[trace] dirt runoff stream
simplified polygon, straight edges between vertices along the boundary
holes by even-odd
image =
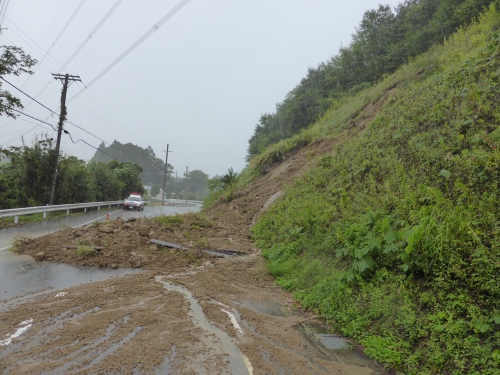
[[[383,374],[384,370],[357,351],[330,350],[304,335],[304,323],[315,323],[315,317],[296,308],[291,296],[273,285],[273,280],[266,272],[264,261],[258,253],[206,262],[192,266],[178,273],[163,273],[156,270],[146,270],[139,273],[36,295],[31,298],[12,299],[0,302],[0,374],[297,374]]]

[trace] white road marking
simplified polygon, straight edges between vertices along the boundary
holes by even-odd
[[[77,226],[71,228],[76,228],[93,222],[100,219],[101,218],[103,218],[107,216],[107,214],[102,216],[85,223],[77,225]],[[122,212],[124,210],[117,210],[119,211],[115,211],[109,214],[111,215],[118,212]]]
[[[1,249],[0,250],[1,251],[2,251],[6,250],[10,248],[10,246],[6,247],[5,247]]]
[[[24,321],[19,324],[20,328],[17,329],[12,335],[6,334],[7,338],[3,340],[0,340],[0,346],[5,346],[9,345],[12,341],[14,339],[18,337],[32,326],[33,318],[32,317],[31,319]]]
[[[67,294],[67,292],[61,292],[57,294],[56,293],[55,297],[59,297],[63,296]]]

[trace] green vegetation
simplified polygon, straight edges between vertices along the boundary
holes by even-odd
[[[165,216],[167,215],[156,216],[154,219],[164,226],[175,226],[183,223],[183,219],[181,215],[177,213],[173,216]]]
[[[106,201],[124,199],[132,192],[143,192],[143,185],[138,176],[142,169],[137,164],[128,162],[122,163],[115,160],[108,163],[87,163],[74,157],[62,156],[59,161],[58,168],[58,176],[54,204],[80,203],[94,201]],[[50,137],[40,140],[35,140],[32,146],[12,147],[5,149],[0,149],[0,156],[4,155],[10,159],[9,163],[0,165],[0,209],[34,206],[41,206],[48,202],[49,195],[52,178],[53,141]]]
[[[441,43],[459,27],[468,24],[477,17],[484,8],[497,1],[487,0],[406,0],[393,10],[388,6],[380,5],[378,9],[366,11],[353,36],[353,41],[349,46],[341,48],[339,52],[329,60],[320,64],[317,68],[310,68],[307,74],[295,88],[289,92],[283,102],[277,104],[275,114],[264,114],[255,128],[254,134],[249,141],[248,159],[260,154],[270,145],[295,135],[320,118],[334,105],[377,83],[420,54],[433,46]]]
[[[203,207],[206,208],[212,205],[223,197],[226,202],[232,201],[235,197],[234,191],[246,187],[257,178],[259,174],[259,170],[255,168],[253,169],[248,166],[241,171],[243,172],[238,173],[234,171],[232,167],[228,169],[228,173],[221,177],[217,176],[207,182],[209,192],[208,196],[204,199]]]
[[[254,227],[255,238],[269,262],[269,268],[279,285],[293,291],[304,307],[322,315],[337,331],[355,338],[367,348],[366,353],[401,374],[500,374],[500,209],[499,205],[500,163],[500,31],[500,13],[493,7],[468,27],[463,27],[441,46],[435,46],[374,86],[361,91],[351,98],[341,98],[311,127],[271,147],[251,162],[254,172],[284,154],[316,139],[331,138],[335,140],[335,153],[318,159],[315,168],[287,188],[284,196]],[[390,89],[397,87],[365,130],[353,126],[363,115],[362,108],[369,103],[375,103]],[[462,2],[463,8],[476,2]]]
[[[33,223],[65,216],[67,216],[66,210],[61,211],[57,211],[47,212],[45,220],[42,213],[37,214],[18,216],[18,224],[15,224],[15,217],[1,218],[0,221],[0,229],[8,228],[13,226]],[[73,216],[83,214],[83,210],[78,210],[78,213],[76,209],[68,215]],[[97,211],[97,208],[87,208],[87,212],[90,212],[94,210]]]
[[[97,255],[97,251],[91,247],[86,245],[82,245],[82,246],[75,249],[75,254],[80,257],[84,257],[95,256]]]
[[[23,251],[25,246],[29,244],[32,240],[29,236],[20,236],[13,239],[12,244],[10,248],[10,251],[18,253]]]
[[[153,184],[151,190],[151,196],[154,197],[160,193],[160,185],[158,184]]]
[[[142,168],[139,178],[146,184],[155,188],[153,196],[157,195],[163,187],[165,175],[165,163],[161,159],[156,157],[155,153],[150,146],[146,149],[130,143],[123,144],[115,140],[111,145],[107,146],[103,143],[99,146],[99,150],[107,154],[97,151],[91,161],[98,162],[110,162],[114,157],[120,160],[135,162]],[[206,196],[208,192],[206,185],[209,176],[200,170],[192,170],[183,178],[175,179],[173,166],[169,164],[165,189],[168,198],[188,199],[199,200]],[[158,186],[157,193],[155,186]]]

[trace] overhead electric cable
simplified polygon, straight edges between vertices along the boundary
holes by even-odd
[[[91,81],[85,85],[83,89],[70,99],[70,101],[83,92],[84,90],[89,88],[113,68],[133,51],[171,18],[187,4],[191,0],[182,0],[170,11],[151,28],[117,58],[95,77]]]
[[[51,24],[41,39],[41,41],[43,41],[50,30],[59,16],[66,4],[67,4],[68,0],[66,0],[61,7],[59,11],[55,17]]]
[[[48,110],[53,114],[60,115],[35,99],[25,92],[0,76],[0,80],[1,79],[19,91],[31,99],[35,102]]]
[[[64,33],[75,17],[85,2],[87,0],[82,0],[73,13],[54,41],[46,52],[46,53],[39,62],[42,62],[50,52]],[[23,87],[28,81],[30,77],[27,77],[29,78],[25,81],[21,87]],[[34,71],[35,73],[38,67],[35,67]]]
[[[102,153],[103,153],[113,158],[123,162],[123,161],[91,145],[87,142],[82,139],[76,142],[74,142],[69,131],[65,130],[63,130],[66,135],[67,133],[70,137],[72,142],[75,144],[81,141],[82,142]],[[10,109],[13,110],[21,114],[31,118],[44,124],[51,126],[54,131],[57,131],[52,125],[44,121],[32,116],[12,108]]]
[[[117,0],[111,8],[106,14],[99,22],[85,39],[62,66],[61,70],[69,64],[83,48],[86,44],[94,35],[106,21],[117,8],[123,1],[124,0]]]
[[[93,94],[91,90],[86,90],[85,93],[89,99],[115,123],[118,127],[127,132],[132,133],[121,121],[114,116],[112,112],[110,112],[98,98]],[[135,134],[134,133],[134,137],[133,141],[130,137],[124,137],[135,142],[140,141],[142,146],[149,147],[148,143],[146,142]],[[75,95],[76,100],[80,100],[84,103],[86,102],[80,96],[78,99]],[[99,116],[108,126],[112,127],[106,120]],[[81,82],[77,82],[78,86],[83,84]]]
[[[2,7],[2,11],[0,23],[0,29],[3,24],[3,22],[6,12],[8,6],[9,0],[4,0],[3,4],[5,5]]]
[[[34,117],[25,113],[20,111],[13,108],[10,108],[10,110],[12,110],[26,116],[31,118],[42,123],[49,125],[55,131],[57,131],[57,129],[52,125],[44,121]]]
[[[80,138],[79,140],[75,142],[72,137],[70,133],[66,130],[64,130],[65,133],[69,135],[70,138],[72,143],[75,144],[79,142],[83,142],[85,144],[102,153],[111,157],[111,158],[119,160],[120,162],[124,162],[124,161],[105,152],[93,146],[84,140]]]
[[[62,63],[55,58],[51,55],[50,55],[48,51],[43,48],[35,41],[30,37],[18,26],[8,17],[6,17],[9,27],[10,25],[9,31],[11,31],[15,34],[26,43],[38,52],[42,57],[44,56],[53,64],[58,68],[62,67]],[[16,29],[26,37],[30,41],[28,41],[12,29],[13,26]],[[75,73],[70,70],[71,69],[66,69],[71,73]],[[41,61],[38,61],[37,64],[41,64]],[[14,45],[11,41],[10,43]]]
[[[51,114],[53,114],[59,116],[59,114],[30,96],[30,95],[25,92],[6,80],[2,77],[0,77],[0,79],[1,79],[31,99],[35,102],[51,112]],[[68,120],[67,121],[67,122],[89,134],[105,143],[106,143],[120,151],[122,153],[130,157],[133,157],[119,148],[114,145],[110,143],[105,141],[99,137],[81,127],[74,123]],[[27,116],[31,117],[32,116],[28,115],[23,112],[17,111],[16,109],[16,111],[26,115]],[[33,117],[31,118],[33,118],[39,121],[44,122],[41,120],[39,120]]]

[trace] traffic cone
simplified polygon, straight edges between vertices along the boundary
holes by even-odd
[[[110,219],[109,218],[109,212],[106,217],[106,221],[105,219],[106,223],[109,223]]]

